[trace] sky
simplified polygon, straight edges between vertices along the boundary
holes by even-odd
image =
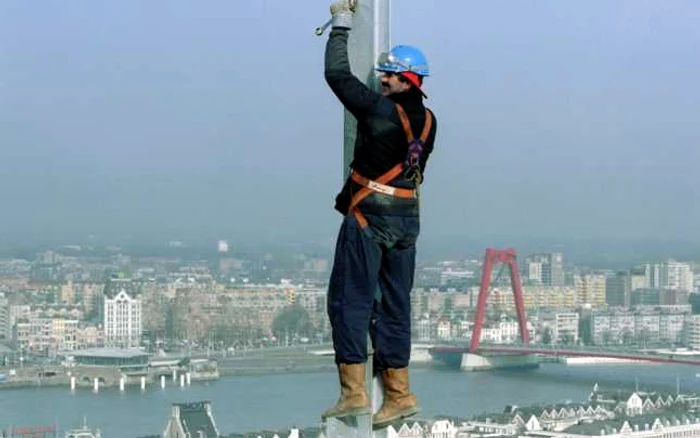
[[[150,241],[228,239],[229,243],[284,240],[332,242],[342,218],[331,208],[341,183],[343,112],[322,78],[325,37],[315,37],[312,30],[328,17],[328,1],[253,0],[74,2],[3,0],[0,9],[0,242],[83,239],[87,236]],[[677,240],[700,242],[700,122],[700,3],[694,1],[650,0],[533,1],[395,0],[392,5],[392,44],[416,44],[427,54],[432,73],[424,85],[439,123],[438,139],[422,191],[422,241],[431,242],[478,238],[508,243],[508,239]]]

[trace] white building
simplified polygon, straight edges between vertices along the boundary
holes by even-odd
[[[12,337],[12,327],[10,324],[10,317],[9,312],[10,306],[8,301],[5,297],[0,294],[0,343],[7,343]]]
[[[427,318],[423,318],[418,320],[417,320],[412,323],[413,335],[413,339],[420,341],[430,341],[434,339],[436,334],[435,329],[435,325],[431,319]]]
[[[142,330],[142,309],[140,300],[136,297],[129,294],[125,288],[117,289],[116,294],[112,297],[105,295],[104,300],[104,330],[105,346],[109,347],[130,348],[135,348],[139,347]]]
[[[437,338],[441,340],[448,340],[452,339],[452,325],[450,321],[445,318],[441,318],[437,323]]]
[[[79,324],[79,320],[72,320],[61,318],[51,318],[33,317],[26,320],[20,320],[14,326],[13,341],[20,351],[50,357],[54,357],[58,352],[63,351],[75,350],[77,346],[77,336]]]
[[[662,342],[674,344],[683,344],[686,340],[686,324],[690,330],[691,326],[688,306],[661,306],[656,308],[639,309],[635,312],[621,311],[598,313],[590,316],[590,338],[593,344],[598,345],[609,343],[617,344],[626,342],[635,341],[642,343],[653,343]],[[697,341],[700,342],[700,333]]]
[[[687,341],[688,347],[694,350],[700,350],[700,315],[692,315],[688,317],[688,324]]]
[[[674,344],[681,344],[685,342],[686,338],[685,334],[686,320],[690,318],[690,311],[684,312],[662,312],[659,319],[659,340],[662,342]]]
[[[542,262],[530,261],[525,263],[525,279],[533,283],[542,284]]]
[[[690,263],[679,262],[669,258],[667,261],[659,264],[647,264],[644,268],[645,272],[646,286],[651,288],[677,290],[688,292],[692,292],[694,287],[693,271]]]
[[[579,314],[574,312],[567,313],[559,313],[555,314],[553,340],[556,344],[569,343],[577,344],[579,337]]]
[[[480,341],[489,344],[511,344],[521,339],[519,324],[517,320],[509,319],[504,314],[498,322],[485,325],[482,329]],[[531,322],[527,320],[527,327],[530,337],[532,337],[534,333],[534,328]]]
[[[672,259],[668,259],[662,266],[660,273],[660,280],[663,288],[665,289],[678,290],[692,293],[694,281],[692,267],[689,263],[678,262]]]

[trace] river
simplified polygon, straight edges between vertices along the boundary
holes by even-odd
[[[12,389],[0,391],[0,427],[58,424],[60,430],[79,425],[85,415],[89,426],[100,428],[103,438],[134,438],[145,435],[161,433],[167,423],[171,402],[211,400],[216,421],[221,433],[276,429],[283,430],[295,426],[312,426],[318,423],[320,413],[336,401],[338,390],[337,376],[332,372],[229,376],[213,382],[193,384],[189,387],[149,387],[143,393],[137,388],[128,388],[123,394],[117,389],[105,389],[96,394],[86,388],[72,393],[66,387]],[[527,405],[566,401],[585,401],[596,382],[604,389],[633,388],[636,384],[645,389],[660,388],[675,392],[678,381],[682,392],[700,392],[700,379],[696,378],[697,368],[686,365],[641,365],[566,366],[559,364],[543,364],[539,369],[519,372],[512,371],[467,373],[445,369],[421,368],[412,371],[412,385],[422,404],[422,416],[446,415],[464,417],[485,412],[500,412],[508,404]]]

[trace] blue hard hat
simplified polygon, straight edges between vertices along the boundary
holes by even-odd
[[[427,60],[423,53],[414,46],[400,45],[394,47],[390,52],[381,54],[374,69],[383,72],[392,72],[397,73],[412,72],[421,76],[429,76],[429,68]]]

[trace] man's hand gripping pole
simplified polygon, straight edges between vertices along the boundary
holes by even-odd
[[[315,35],[319,36],[323,35],[327,28],[330,27],[333,21],[333,19],[331,16],[325,23],[318,27],[314,30]],[[357,0],[343,0],[348,2],[349,9],[354,12],[356,8]]]

